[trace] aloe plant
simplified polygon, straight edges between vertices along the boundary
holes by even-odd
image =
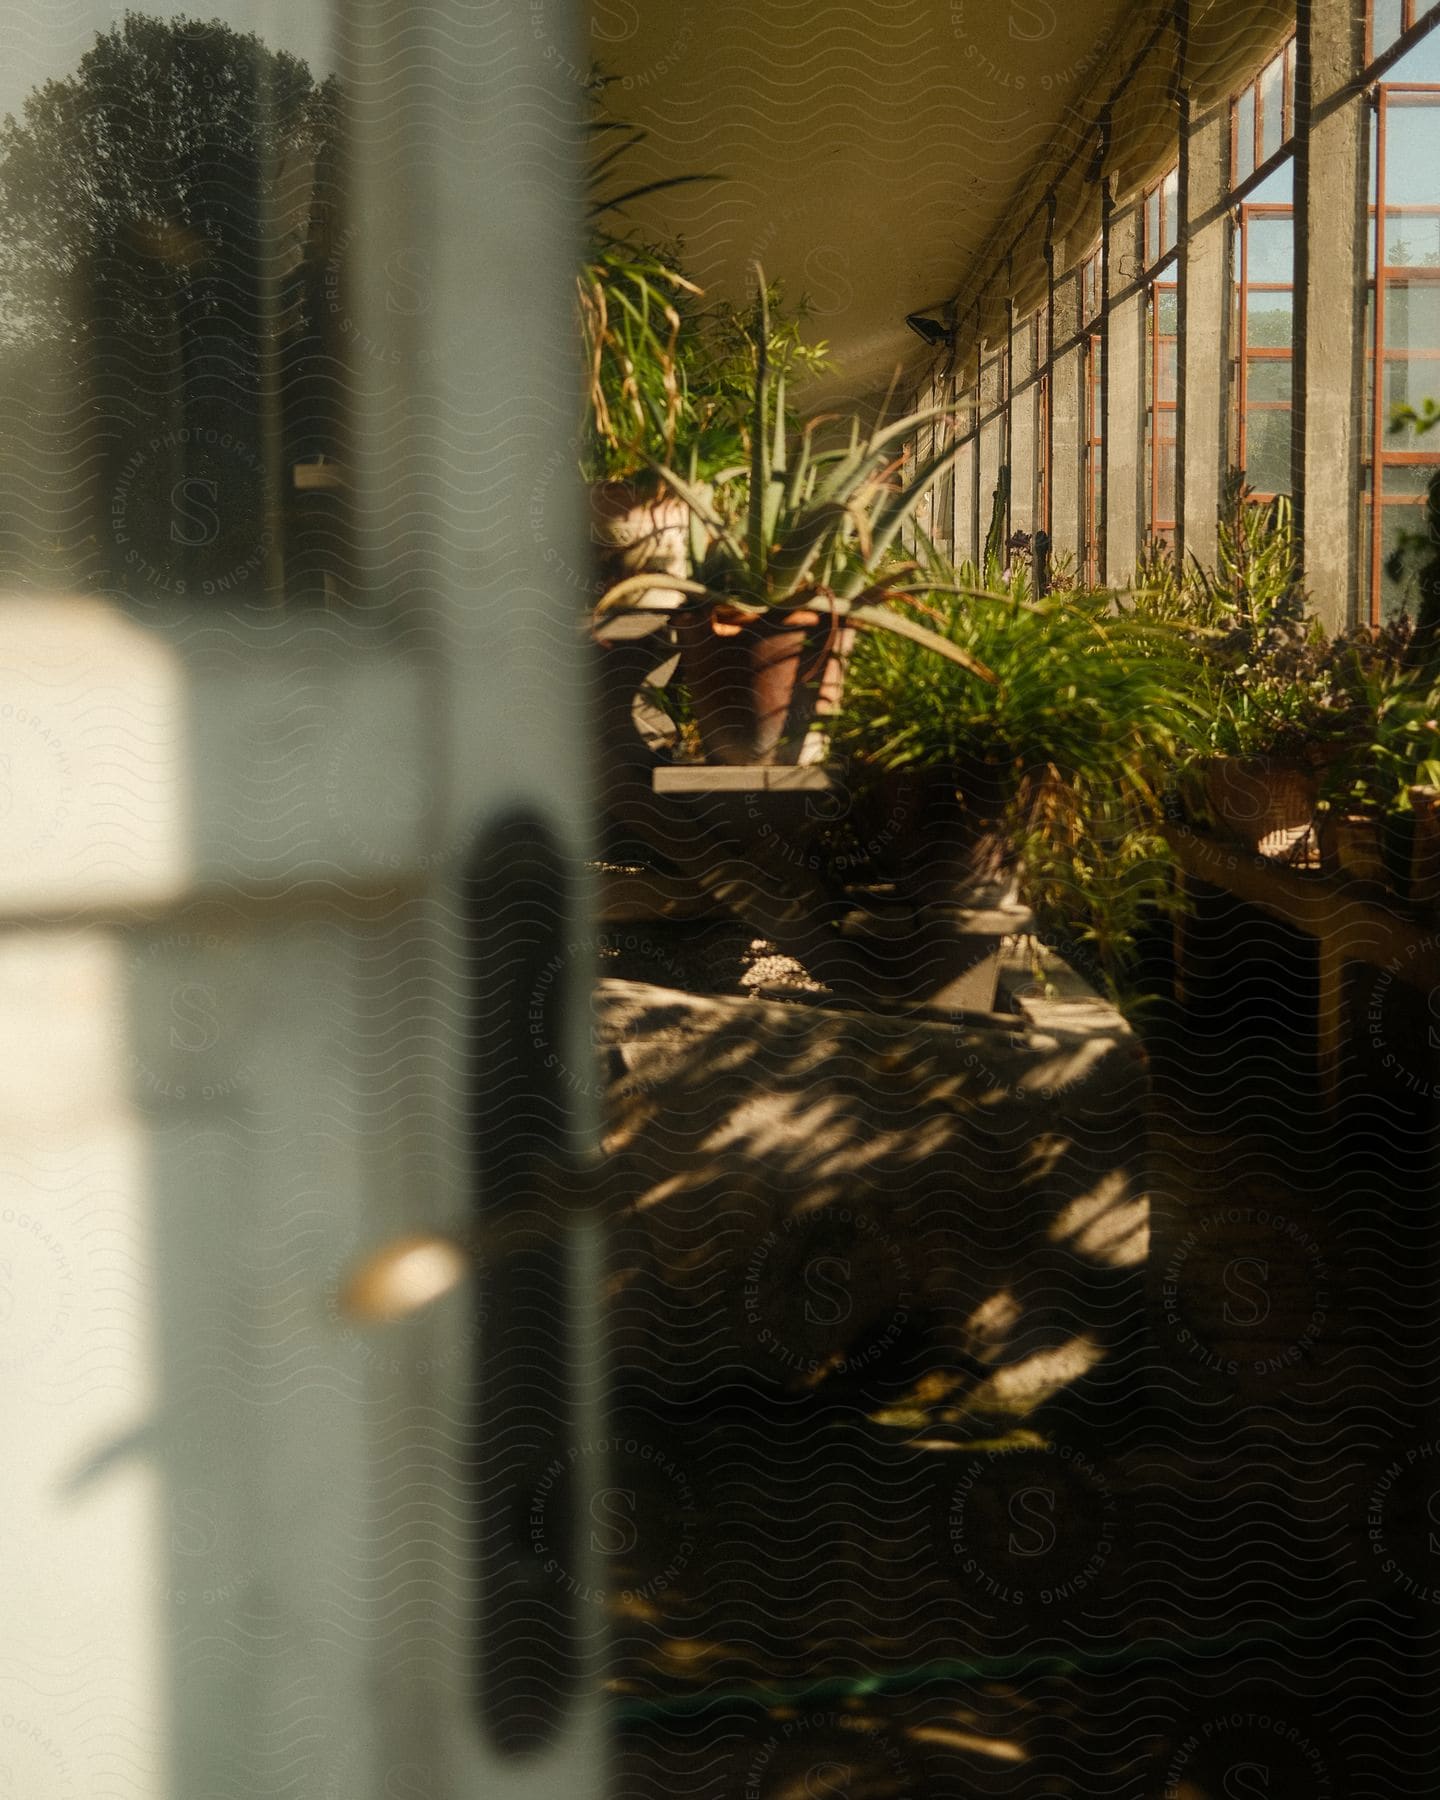
[[[857,626],[909,639],[987,683],[995,678],[981,661],[960,645],[890,604],[935,589],[935,582],[895,548],[923,496],[960,455],[961,445],[952,445],[916,467],[901,486],[902,446],[919,428],[944,416],[942,409],[928,409],[864,434],[853,420],[847,444],[826,449],[816,447],[817,419],[792,437],[787,425],[784,367],[772,368],[769,302],[763,272],[758,269],[754,339],[756,368],[747,460],[702,485],[693,458],[687,474],[656,464],[656,475],[689,509],[690,577],[642,573],[619,582],[601,599],[600,610],[645,610],[650,589],[680,590],[694,606],[723,607],[747,616],[813,610]]]

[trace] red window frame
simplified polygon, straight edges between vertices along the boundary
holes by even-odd
[[[1393,106],[1425,105],[1440,113],[1440,84],[1389,84],[1377,89],[1374,187],[1371,208],[1373,274],[1370,285],[1370,330],[1366,347],[1366,390],[1370,431],[1369,454],[1362,471],[1361,496],[1362,543],[1367,551],[1368,621],[1373,627],[1381,624],[1385,513],[1390,506],[1424,509],[1426,495],[1385,495],[1385,474],[1388,469],[1440,469],[1440,447],[1432,451],[1389,449],[1389,416],[1384,398],[1389,386],[1383,375],[1392,363],[1425,362],[1435,366],[1436,397],[1440,399],[1440,349],[1386,348],[1386,318],[1388,293],[1393,286],[1440,285],[1440,266],[1387,263],[1387,220],[1406,215],[1440,219],[1440,174],[1437,170],[1435,203],[1395,205],[1387,197],[1388,117]]]
[[[1431,12],[1440,9],[1440,0],[1401,0],[1401,18],[1398,31],[1386,43],[1377,45],[1375,38],[1375,0],[1369,0],[1366,9],[1366,30],[1365,61],[1367,67],[1396,44],[1424,18]]]
[[[1294,135],[1297,43],[1294,35],[1232,99],[1230,113],[1230,166],[1232,187],[1238,187],[1271,161],[1277,159]],[[1265,130],[1268,119],[1267,91],[1279,82],[1280,129],[1278,143],[1268,156],[1264,152]],[[1249,142],[1244,144],[1242,121],[1247,99],[1250,103]]]
[[[1237,281],[1237,357],[1235,442],[1237,465],[1248,474],[1248,421],[1252,412],[1285,413],[1293,416],[1293,382],[1289,401],[1254,401],[1249,397],[1250,361],[1276,361],[1294,364],[1293,319],[1291,345],[1281,348],[1249,345],[1249,297],[1251,293],[1294,293],[1293,266],[1291,282],[1249,282],[1249,225],[1252,219],[1284,218],[1294,223],[1294,206],[1282,203],[1245,203],[1239,209],[1236,237],[1239,250]],[[1252,496],[1257,502],[1277,499],[1279,492],[1255,488]]]
[[[1164,350],[1174,347],[1178,361],[1178,316],[1176,332],[1162,332],[1160,326],[1164,295],[1173,295],[1178,312],[1179,294],[1175,265],[1178,253],[1179,217],[1178,163],[1144,194],[1143,256],[1146,272],[1151,275],[1146,297],[1147,386],[1146,391],[1145,442],[1148,499],[1146,537],[1173,543],[1178,523],[1176,496],[1172,494],[1167,516],[1160,511],[1163,448],[1178,444],[1178,366],[1176,389],[1169,400],[1160,399],[1160,374]]]
[[[1170,398],[1162,400],[1160,375],[1165,350],[1174,347],[1178,360],[1178,330],[1170,332],[1160,330],[1165,296],[1173,295],[1178,310],[1179,290],[1173,271],[1171,280],[1157,278],[1151,282],[1147,296],[1147,337],[1148,341],[1146,426],[1149,499],[1146,536],[1151,541],[1160,540],[1172,545],[1177,527],[1177,495],[1171,490],[1167,512],[1161,512],[1163,451],[1167,445],[1174,449],[1178,442],[1178,380]]]

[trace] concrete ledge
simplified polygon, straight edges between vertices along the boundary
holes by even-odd
[[[705,997],[638,983],[602,982],[597,991],[597,1035],[610,1066],[605,1144],[611,1188],[624,1199],[613,1229],[611,1340],[618,1374],[661,1397],[682,1400],[731,1382],[797,1392],[837,1379],[886,1381],[917,1350],[954,1377],[954,1409],[976,1419],[1019,1418],[1083,1377],[1102,1381],[1112,1356],[1141,1332],[1150,1211],[1143,1170],[1148,1083],[1144,1057],[1123,1019],[1075,978],[1052,995],[1020,994],[1014,1016],[942,1021],[810,1005]],[[1016,953],[1007,960],[1012,991],[1030,979],[1030,962]]]
[[[836,785],[830,773],[822,767],[754,765],[750,766],[675,765],[655,769],[652,790],[658,794],[675,795],[748,792],[828,792]]]

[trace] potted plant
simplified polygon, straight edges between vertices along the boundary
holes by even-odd
[[[1432,807],[1429,794],[1440,785],[1440,686],[1415,669],[1403,668],[1368,673],[1360,686],[1365,703],[1351,739],[1330,770],[1324,790],[1339,869],[1366,881],[1385,885],[1402,897],[1411,897],[1412,866],[1430,855]]]
[[[1220,513],[1216,570],[1210,574],[1194,563],[1182,573],[1166,559],[1151,559],[1138,585],[1137,609],[1142,615],[1183,628],[1193,638],[1201,679],[1202,743],[1187,771],[1188,806],[1194,816],[1254,851],[1283,834],[1299,838],[1313,823],[1332,698],[1326,634],[1310,613],[1296,578],[1293,522],[1288,500],[1256,503],[1239,475],[1232,473]]]
[[[856,645],[841,708],[829,731],[834,749],[874,777],[899,773],[923,780],[928,793],[916,845],[942,838],[948,846],[946,880],[963,884],[966,867],[976,882],[1015,873],[1031,902],[1069,866],[1072,886],[1082,891],[1113,854],[1139,872],[1136,845],[1144,838],[1152,886],[1163,886],[1165,869],[1158,837],[1164,780],[1177,755],[1196,742],[1200,726],[1195,658],[1179,631],[1115,610],[1113,594],[1054,594],[1032,603],[1015,594],[972,589],[958,581],[900,603],[994,673],[992,683],[970,681],[960,664],[924,660],[908,641],[875,637]]]
[[[656,607],[655,591],[676,588],[686,597],[673,616],[691,707],[707,759],[728,764],[791,762],[814,756],[822,743],[810,730],[817,713],[838,703],[843,658],[856,628],[890,633],[947,660],[974,678],[991,678],[979,659],[895,604],[917,592],[918,565],[893,551],[922,496],[960,454],[956,446],[934,455],[899,484],[900,446],[922,426],[944,415],[938,411],[920,412],[864,434],[853,420],[847,440],[825,449],[816,444],[819,420],[792,435],[785,410],[785,365],[773,366],[769,293],[759,270],[754,339],[755,368],[746,461],[702,483],[694,457],[686,474],[661,464],[656,474],[688,511],[690,573],[683,581],[653,570],[630,575],[610,588],[597,612]]]
[[[597,77],[590,89],[595,112],[589,122],[588,247],[576,277],[577,312],[585,387],[585,428],[579,462],[589,487],[592,535],[600,587],[634,570],[672,568],[683,551],[685,512],[652,478],[649,465],[657,455],[671,455],[690,406],[686,366],[700,288],[683,273],[674,252],[642,240],[623,222],[626,208],[639,198],[704,177],[680,177],[626,187],[615,178],[646,133],[598,111],[606,81]]]

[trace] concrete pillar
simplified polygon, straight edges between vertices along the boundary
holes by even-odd
[[[1183,214],[1179,256],[1178,437],[1177,449],[1178,557],[1193,554],[1206,568],[1214,565],[1217,547],[1216,529],[1227,451],[1230,286],[1229,223],[1224,204],[1229,172],[1229,103],[1203,110],[1188,96],[1182,123],[1180,170]]]
[[[1363,432],[1364,300],[1367,266],[1368,109],[1360,97],[1340,98],[1360,74],[1363,60],[1363,6],[1360,0],[1302,0],[1299,10],[1295,192],[1295,325],[1292,478],[1303,575],[1316,611],[1329,628],[1337,631],[1352,621],[1358,601],[1358,501]]]
[[[1078,345],[1054,360],[1051,382],[1051,407],[1053,423],[1053,458],[1051,472],[1052,557],[1073,556],[1077,571],[1083,562],[1083,445],[1085,428],[1083,347]],[[1064,344],[1078,329],[1078,281],[1072,277],[1055,287],[1054,330],[1056,344]]]
[[[1145,292],[1137,287],[1142,265],[1143,209],[1137,207],[1116,213],[1111,222],[1107,278],[1108,309],[1104,449],[1105,485],[1105,545],[1103,579],[1111,585],[1127,583],[1134,571],[1144,530]]]

